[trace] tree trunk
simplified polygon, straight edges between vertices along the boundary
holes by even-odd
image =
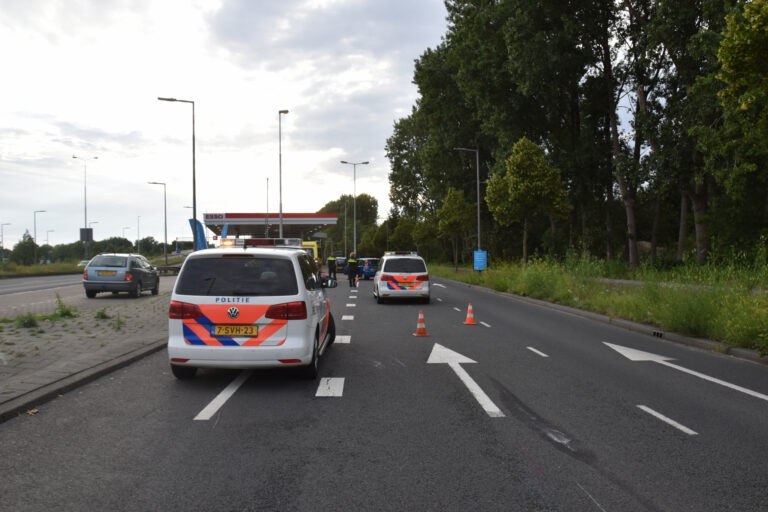
[[[454,268],[456,272],[458,268],[458,242],[454,236],[451,240],[453,251]]]
[[[610,128],[613,159],[613,168],[625,206],[627,220],[628,256],[630,267],[636,267],[639,263],[639,257],[637,247],[637,230],[635,212],[635,196],[634,192],[624,178],[622,172],[618,167],[621,156],[620,142],[618,128],[618,118],[616,110],[616,102],[613,92],[615,79],[614,79],[608,35],[607,30],[602,40],[603,66],[606,82],[611,91],[608,100],[608,116]]]
[[[660,221],[661,211],[661,192],[658,192],[655,200],[654,221],[653,219],[651,242],[651,257],[654,262],[657,257],[658,234]]]
[[[606,225],[606,257],[609,261],[614,259],[613,236],[613,231],[611,211],[611,207],[614,199],[613,196],[613,184],[611,180],[607,185],[606,196],[606,215],[605,219]]]
[[[526,214],[523,221],[523,261],[526,265],[528,261],[527,242],[528,226],[527,218]]]
[[[676,258],[678,262],[682,262],[683,260],[684,243],[687,236],[687,218],[689,206],[688,203],[688,195],[684,189],[681,193],[681,198],[680,219],[677,250],[677,256]]]
[[[708,211],[706,183],[696,183],[694,190],[689,193],[693,208],[695,229],[696,241],[696,256],[697,264],[701,265],[706,264],[708,257],[708,251],[709,247],[707,217]]]

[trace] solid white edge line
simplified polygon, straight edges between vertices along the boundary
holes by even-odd
[[[343,391],[345,378],[322,378],[319,383],[315,397],[343,397]]]
[[[209,420],[228,400],[237,390],[252,374],[253,370],[243,371],[221,392],[193,419],[204,421]]]
[[[341,320],[343,321],[348,320],[354,320],[354,316],[352,315],[343,315]]]
[[[342,344],[350,344],[351,342],[351,336],[349,335],[336,335],[335,339],[335,343]]]
[[[443,288],[448,288],[445,285],[437,283],[434,283],[435,286]]]
[[[527,349],[537,354],[542,357],[546,358],[550,357],[548,355],[532,347],[528,346]]]
[[[488,328],[491,328],[491,325],[490,325],[485,322],[481,321],[482,322],[478,322],[482,325]]]
[[[689,435],[698,435],[698,433],[671,419],[663,415],[644,405],[637,405],[638,408],[644,411],[662,421],[668,424]]]

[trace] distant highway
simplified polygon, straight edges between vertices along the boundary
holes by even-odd
[[[0,279],[0,295],[23,292],[43,290],[82,283],[82,273],[77,274],[26,277]]]

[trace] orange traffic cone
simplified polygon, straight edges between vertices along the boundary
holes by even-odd
[[[355,287],[358,287],[359,283],[359,275],[356,275],[355,278]]]
[[[473,307],[471,303],[469,303],[466,320],[465,320],[464,324],[467,325],[477,325],[477,321],[476,323],[474,319]]]
[[[430,336],[426,331],[423,312],[421,309],[419,312],[418,322],[417,325],[417,329],[413,336],[421,337]]]

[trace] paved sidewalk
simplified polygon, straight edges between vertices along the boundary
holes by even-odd
[[[155,351],[163,349],[167,342],[167,328],[170,293],[175,278],[166,278],[161,281],[161,293],[155,297],[146,291],[138,300],[123,294],[114,297],[107,293],[77,306],[76,317],[39,321],[37,327],[22,327],[15,323],[0,323],[0,422],[24,412],[32,413],[38,405],[86,382]],[[39,314],[51,313],[56,309],[54,301],[46,310],[34,311]]]

